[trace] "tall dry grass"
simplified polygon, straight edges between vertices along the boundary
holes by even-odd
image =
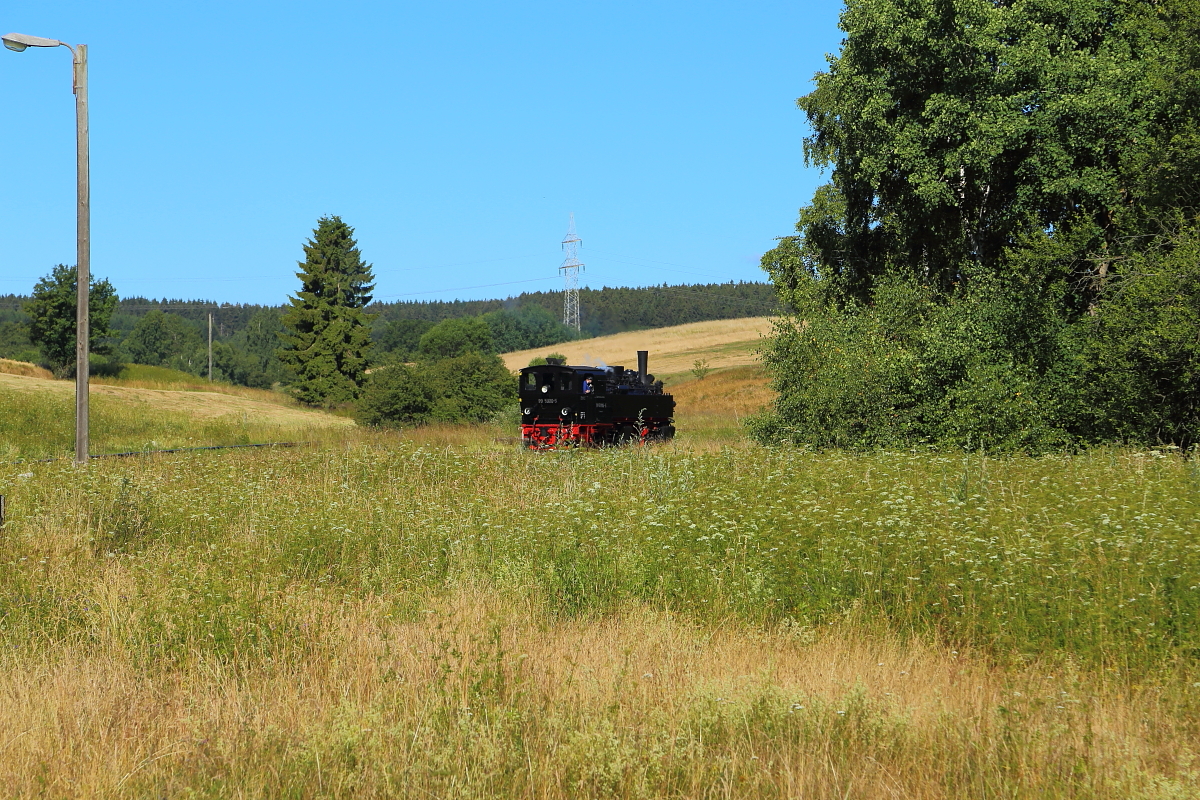
[[[1200,676],[1191,647],[1197,633],[1187,590],[1200,574],[1187,528],[1197,520],[1194,465],[1166,456],[1115,450],[1076,458],[967,461],[911,454],[820,455],[746,448],[707,452],[676,447],[532,454],[495,443],[476,428],[445,428],[332,441],[321,449],[158,456],[136,461],[0,466],[0,492],[9,498],[0,574],[0,783],[13,796],[88,797],[963,797],[1184,798],[1199,793]],[[1002,597],[977,588],[965,603],[956,589],[980,574]],[[1074,550],[1075,528],[1089,530],[1091,549]]]
[[[676,427],[679,432],[680,442],[686,446],[728,446],[743,443],[745,439],[745,420],[759,412],[774,400],[774,393],[769,387],[769,379],[761,365],[749,365],[715,370],[701,379],[687,374],[669,382],[666,389],[676,400]]]
[[[44,368],[28,362],[0,358],[0,374],[16,375],[17,376],[39,378],[45,380],[54,380],[53,373]]]
[[[1183,798],[1196,792],[1194,720],[1181,716],[1178,697],[1055,666],[999,670],[977,655],[843,626],[802,637],[786,629],[759,630],[734,623],[701,625],[638,605],[601,618],[563,618],[527,598],[498,594],[486,585],[460,585],[400,615],[386,597],[348,598],[314,588],[277,594],[266,602],[293,629],[288,647],[268,655],[217,658],[198,647],[169,669],[140,666],[121,643],[120,627],[140,624],[121,595],[135,584],[114,567],[92,598],[107,635],[53,652],[7,653],[0,662],[0,777],[11,796],[100,797],[739,797],[890,798],[1035,797]]]

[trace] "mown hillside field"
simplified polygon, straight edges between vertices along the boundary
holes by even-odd
[[[170,370],[142,369],[143,377],[126,380],[93,380],[90,394],[92,442],[91,453],[101,454],[171,448],[304,440],[353,425],[348,419],[302,408],[277,393],[232,386],[209,387],[198,380]],[[34,371],[12,366],[0,366],[0,460],[37,459],[69,456],[74,451],[74,381],[55,381],[45,375],[20,373]]]
[[[700,361],[712,369],[756,365],[759,359],[758,352],[764,346],[764,338],[772,333],[771,321],[767,316],[692,323],[669,327],[627,332],[504,354],[505,365],[514,370],[526,366],[531,359],[554,351],[566,356],[568,364],[636,365],[637,350],[649,351],[651,372],[657,376],[670,380],[688,377],[696,362]]]
[[[1195,761],[1200,733],[1200,470],[1171,449],[1108,449],[1039,458],[917,451],[837,454],[750,445],[739,433],[739,418],[768,397],[756,367],[741,367],[675,383],[682,435],[670,446],[593,451],[521,452],[505,428],[491,425],[380,432],[335,425],[309,448],[175,453],[74,465],[67,460],[0,464],[7,513],[0,564],[0,779],[13,796],[378,797],[1190,797],[1200,790]],[[165,402],[135,406],[146,424],[194,413]],[[211,394],[213,404],[250,399]]]

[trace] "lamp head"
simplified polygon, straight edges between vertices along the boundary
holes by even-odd
[[[16,33],[4,34],[1,38],[6,48],[16,52],[21,52],[31,46],[36,47],[57,47],[64,43],[56,40]]]

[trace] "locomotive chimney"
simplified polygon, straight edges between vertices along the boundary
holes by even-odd
[[[637,351],[639,381],[644,385],[646,385],[648,373],[648,351],[642,350]]]

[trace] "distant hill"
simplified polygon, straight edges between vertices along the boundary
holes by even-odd
[[[589,336],[602,336],[630,330],[666,327],[694,322],[761,316],[776,313],[777,303],[773,287],[770,283],[747,282],[721,284],[672,285],[632,288],[622,287],[579,290],[583,333]],[[562,314],[564,293],[555,291],[526,293],[503,300],[461,301],[419,301],[372,305],[369,309],[387,321],[409,319],[438,322],[448,318],[474,316],[502,309],[515,309],[530,305],[542,307],[557,316]]]
[[[206,370],[207,317],[211,311],[213,319],[214,357],[217,376],[243,385],[267,387],[289,379],[274,353],[278,345],[279,313],[283,307],[248,304],[218,304],[202,300],[181,300],[122,297],[110,323],[116,362],[132,360],[123,345],[142,317],[154,310],[175,316],[177,348],[159,364],[200,375]],[[721,284],[667,285],[637,288],[580,289],[583,335],[591,337],[701,322],[765,316],[777,312],[774,290],[770,283],[734,282]],[[561,319],[563,292],[532,292],[503,299],[471,301],[407,301],[371,304],[367,310],[377,316],[374,331],[378,354],[396,349],[397,322],[411,321],[409,334],[418,335],[430,325],[452,318],[475,317],[499,311],[530,312]],[[0,358],[39,362],[40,353],[28,340],[28,317],[22,309],[29,297],[0,295]]]
[[[769,315],[775,312],[776,300],[772,284],[757,282],[731,282],[722,284],[675,285],[633,288],[622,287],[580,290],[583,330],[588,336],[600,336],[630,330],[660,327],[710,320]],[[258,311],[287,307],[252,304],[219,304],[206,300],[160,299],[122,296],[112,323],[113,330],[122,333],[132,330],[138,318],[155,309],[178,315],[198,325],[206,325],[209,310],[214,312],[215,338],[224,339],[244,329]],[[525,293],[504,299],[461,301],[405,301],[371,304],[368,310],[386,322],[405,319],[439,322],[445,319],[476,316],[492,311],[534,305],[559,315],[563,306],[563,292],[552,291]],[[10,323],[23,324],[29,321],[22,308],[29,296],[0,294],[0,357],[4,357],[3,325]]]
[[[568,364],[636,367],[637,350],[648,350],[650,372],[670,383],[690,376],[697,360],[711,369],[721,369],[759,364],[757,351],[772,331],[769,317],[753,317],[692,323],[665,328],[628,332],[563,343],[549,347],[506,353],[501,356],[508,368],[514,370],[527,366],[531,359],[555,352],[566,356]]]

